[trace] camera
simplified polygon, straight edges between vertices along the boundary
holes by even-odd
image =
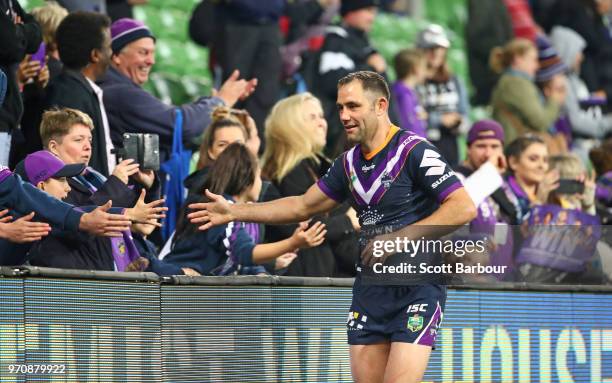
[[[113,150],[117,155],[123,159],[132,159],[139,164],[141,170],[152,170],[157,171],[160,167],[159,137],[157,134],[141,133],[123,133],[123,148]]]

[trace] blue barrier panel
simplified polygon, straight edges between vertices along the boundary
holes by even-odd
[[[264,278],[158,278],[140,274],[133,280],[126,274],[106,275],[104,281],[89,273],[80,280],[69,273],[48,278],[41,273],[39,278],[10,276],[0,280],[0,382],[215,382],[351,382],[345,326],[351,296],[350,281]],[[461,382],[604,382],[612,380],[612,295],[607,287],[556,286],[498,285],[509,289],[450,289],[444,319],[424,382],[440,383]],[[15,374],[9,373],[9,364],[32,369],[42,366],[64,366],[61,371]],[[529,286],[542,291],[528,291]]]
[[[29,374],[29,381],[85,382],[161,382],[162,375],[160,366],[161,342],[159,334],[160,323],[159,284],[130,283],[118,281],[49,279],[43,278],[31,278],[24,281],[25,314],[26,360],[27,365],[49,365],[59,366],[50,373]]]

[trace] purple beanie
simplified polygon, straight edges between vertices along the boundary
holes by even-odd
[[[111,45],[113,53],[115,54],[119,53],[124,46],[134,41],[142,38],[149,37],[155,40],[155,38],[150,30],[143,22],[128,18],[123,18],[114,22],[111,26]]]

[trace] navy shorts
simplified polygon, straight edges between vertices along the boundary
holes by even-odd
[[[385,286],[363,285],[357,277],[353,289],[353,298],[347,321],[348,344],[353,345],[364,345],[391,342],[400,342],[418,344],[434,347],[438,329],[441,323],[446,299],[446,287],[439,285],[405,286]]]

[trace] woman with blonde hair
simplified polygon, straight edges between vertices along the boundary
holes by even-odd
[[[331,162],[321,153],[326,144],[327,124],[320,101],[310,93],[301,93],[281,100],[274,106],[266,121],[265,130],[266,147],[262,160],[262,174],[271,181],[278,190],[280,197],[301,195],[326,172]],[[323,244],[315,248],[300,251],[299,257],[290,265],[286,275],[303,276],[325,276],[352,275],[358,252],[356,246],[350,243],[355,231],[359,227],[355,211],[347,206],[343,206],[329,216],[320,220],[328,226],[328,233]],[[291,225],[271,226],[265,231],[269,241],[274,241],[288,236],[296,227]]]
[[[493,92],[491,103],[493,110],[493,118],[501,123],[504,129],[507,142],[511,142],[516,138],[527,133],[535,133],[545,141],[550,153],[554,154],[566,151],[566,142],[557,142],[548,131],[559,116],[561,107],[565,99],[565,92],[561,89],[554,89],[544,97],[542,97],[534,81],[536,73],[539,67],[537,47],[530,40],[515,38],[502,47],[498,47],[492,50],[490,60],[490,66],[496,72],[502,74]]]
[[[266,121],[265,132],[266,149],[263,155],[263,173],[274,182],[280,184],[287,174],[303,161],[308,160],[318,165],[329,161],[322,155],[322,150],[326,143],[327,123],[323,115],[320,101],[310,93],[303,93],[286,98],[275,105]]]

